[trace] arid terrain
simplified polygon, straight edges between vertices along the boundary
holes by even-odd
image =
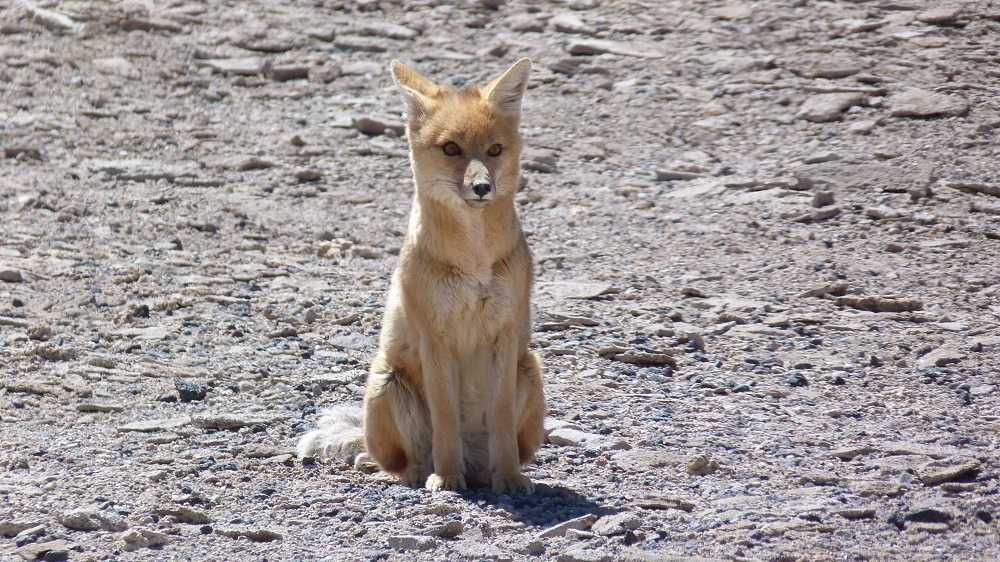
[[[728,3],[685,0],[384,0],[192,1],[0,0],[0,560],[205,560],[916,561],[1000,560],[1000,3],[991,1],[797,0]],[[488,489],[432,494],[336,463],[295,458],[294,445],[327,405],[359,401],[379,330],[383,300],[405,230],[412,191],[399,98],[387,71],[394,57],[434,79],[458,86],[483,83],[524,55],[535,63],[524,105],[524,187],[516,199],[535,258],[535,333],[550,409],[547,440],[526,472],[539,486],[531,496],[493,495]]]

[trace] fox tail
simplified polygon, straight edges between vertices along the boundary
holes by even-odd
[[[324,411],[317,427],[307,432],[298,442],[297,453],[299,458],[327,458],[354,465],[358,457],[366,452],[362,427],[362,408],[360,404],[346,404],[334,406]]]

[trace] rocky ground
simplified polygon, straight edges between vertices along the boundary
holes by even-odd
[[[986,560],[999,560],[1000,304],[1000,4],[990,1],[767,1],[730,4],[686,0],[174,1],[0,1],[0,559],[343,560]],[[524,55],[536,63],[524,107],[525,187],[517,199],[536,259],[536,333],[551,410],[548,440],[527,470],[540,489],[527,497],[495,496],[487,490],[437,494],[395,486],[387,476],[294,457],[293,445],[326,405],[359,400],[379,326],[382,302],[407,218],[411,188],[398,99],[386,70],[392,57],[455,86],[487,80]]]

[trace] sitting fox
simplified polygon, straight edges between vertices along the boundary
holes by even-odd
[[[392,77],[407,102],[407,130],[415,188],[408,230],[388,296],[378,354],[371,364],[362,412],[355,407],[333,408],[298,444],[299,455],[349,460],[366,452],[381,468],[409,486],[425,485],[430,490],[463,490],[469,483],[491,484],[494,492],[533,492],[534,486],[519,468],[532,459],[542,440],[546,410],[538,357],[527,350],[531,335],[529,302],[533,278],[531,257],[513,201],[520,181],[521,138],[518,130],[522,103],[531,67],[529,59],[521,59],[484,87],[470,87],[460,90],[435,84],[398,61],[391,62]]]

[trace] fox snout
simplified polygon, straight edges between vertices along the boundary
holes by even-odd
[[[466,203],[470,206],[484,206],[490,202],[494,190],[492,178],[489,170],[483,162],[477,159],[471,159],[466,168],[464,182],[464,187],[472,191],[473,197],[466,197]]]

